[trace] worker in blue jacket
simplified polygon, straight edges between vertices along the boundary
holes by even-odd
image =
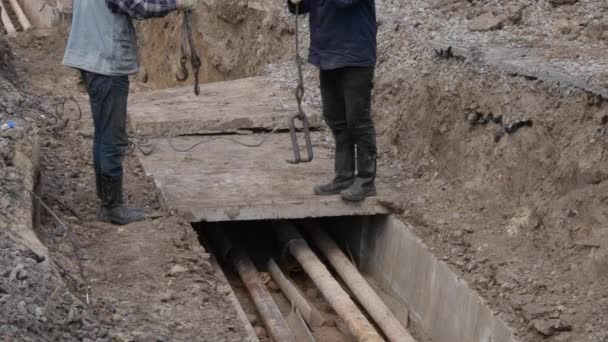
[[[377,151],[375,126],[371,115],[371,100],[377,52],[377,26],[374,0],[287,0],[290,12],[302,14],[309,13],[311,42],[308,61],[319,68],[324,119],[334,135],[336,147],[335,156],[335,178],[329,183],[316,186],[313,191],[318,195],[331,195],[340,194],[343,199],[350,201],[360,201],[376,194],[375,184]]]

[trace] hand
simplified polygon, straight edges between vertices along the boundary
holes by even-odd
[[[177,4],[178,10],[188,11],[189,10],[193,10],[197,8],[199,4],[200,0],[177,0]]]

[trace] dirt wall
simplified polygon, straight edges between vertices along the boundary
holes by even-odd
[[[202,60],[201,81],[210,82],[234,79],[257,75],[266,64],[287,58],[293,50],[293,29],[284,14],[284,3],[259,0],[204,0],[196,11],[193,20],[196,42]],[[179,67],[182,19],[179,14],[172,14],[166,18],[142,22],[138,27],[140,53],[144,70],[142,75],[152,87],[168,87],[180,84],[175,77]],[[192,78],[182,84],[191,84]]]
[[[561,88],[557,85],[499,73],[453,59],[433,57],[431,69],[426,65],[392,74],[381,73],[377,81],[375,109],[386,162],[400,164],[404,171],[395,186],[403,189],[403,212],[409,221],[417,223],[418,232],[439,256],[443,256],[497,308],[518,331],[523,341],[537,341],[543,333],[552,337],[560,331],[573,331],[559,336],[576,340],[605,341],[606,321],[593,319],[606,315],[605,307],[596,305],[608,296],[606,272],[608,239],[606,202],[608,167],[606,162],[608,105],[601,98],[578,90]]]

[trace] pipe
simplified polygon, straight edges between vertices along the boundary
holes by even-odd
[[[3,6],[1,0],[0,1],[0,19],[2,23],[2,24],[6,30],[8,35],[13,35],[17,32],[6,10]]]
[[[253,327],[236,296],[232,288],[228,285],[229,283],[226,277],[218,263],[215,257],[211,257],[210,263],[216,271],[216,275],[220,281],[224,282],[229,289],[228,298],[236,309],[238,318],[242,322],[245,327],[246,334],[248,335],[245,340],[245,342],[260,342],[260,341]]]
[[[217,244],[222,250],[222,254],[228,256],[234,264],[237,272],[245,285],[256,307],[262,318],[270,336],[275,341],[297,342],[279,309],[274,302],[266,287],[258,276],[258,272],[255,266],[247,254],[239,248],[236,248],[224,235],[219,229],[215,229],[212,235]]]
[[[283,273],[280,268],[274,260],[275,259],[270,259],[267,264],[268,271],[285,296],[290,300],[300,313],[305,321],[314,331],[324,325],[325,319],[319,310],[306,300],[306,298],[300,293],[296,287]]]
[[[291,253],[301,265],[309,276],[318,287],[325,298],[347,325],[349,330],[358,342],[369,342],[384,341],[345,291],[333,277],[325,266],[313,252],[293,224],[284,221],[275,225],[275,230],[281,242],[285,243]]]
[[[362,305],[381,329],[389,340],[395,342],[416,342],[409,332],[405,329],[366,280],[330,236],[315,223],[306,223],[305,228],[311,233],[313,241],[347,285]]]
[[[12,7],[23,29],[23,31],[25,31],[29,30],[32,26],[30,22],[23,11],[17,0],[9,0]]]

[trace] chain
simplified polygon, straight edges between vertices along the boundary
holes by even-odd
[[[202,63],[196,49],[192,26],[192,10],[184,11],[181,40],[180,72],[176,74],[176,79],[179,81],[185,81],[190,76],[187,67],[187,52],[190,51],[190,60],[192,69],[194,76],[194,91],[197,96],[200,95],[200,70]]]
[[[290,115],[289,124],[292,146],[294,156],[294,160],[288,160],[286,161],[292,164],[296,164],[310,162],[313,160],[313,151],[310,133],[310,125],[306,114],[303,108],[303,101],[305,93],[303,70],[303,62],[300,53],[300,40],[299,29],[300,3],[297,3],[295,13],[295,29],[296,61],[298,73],[298,84],[295,90],[295,94],[298,108],[298,113]],[[295,121],[296,119],[302,122],[304,136],[306,145],[307,157],[302,159],[296,131]]]
[[[297,4],[296,7],[295,27],[296,33],[295,39],[296,49],[296,60],[298,76],[299,77],[298,84],[295,91],[297,102],[299,115],[299,119],[303,119],[306,115],[302,107],[302,104],[305,93],[304,81],[303,70],[302,64],[303,64],[302,58],[300,54],[300,39],[299,28],[300,4]]]

